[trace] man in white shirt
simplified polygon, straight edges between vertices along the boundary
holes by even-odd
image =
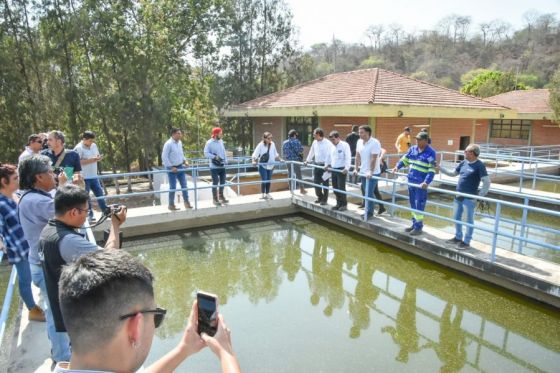
[[[82,140],[74,149],[80,157],[80,163],[82,167],[82,174],[84,178],[85,185],[85,189],[89,194],[90,190],[94,193],[95,197],[103,197],[104,193],[99,180],[97,164],[103,158],[99,151],[95,142],[95,133],[91,131],[85,131],[82,136]],[[94,223],[95,219],[91,203],[91,201],[88,201],[88,206],[89,210],[88,214],[90,223]],[[104,198],[98,198],[97,202],[101,211],[104,212],[107,208],[107,206]]]
[[[324,139],[324,131],[320,128],[316,128],[313,133],[314,140],[311,147],[305,163],[306,165],[311,162],[320,167],[313,167],[314,184],[321,185],[323,187],[317,186],[315,187],[315,191],[317,198],[316,203],[323,205],[327,205],[328,196],[329,190],[328,191],[329,185],[328,178],[324,181],[323,176],[325,171],[324,167],[330,158],[330,155],[333,150],[333,146],[331,142]]]
[[[365,196],[368,198],[373,198],[374,190],[378,180],[372,176],[379,176],[380,174],[379,156],[381,152],[381,145],[379,141],[371,136],[372,131],[370,126],[364,125],[359,128],[359,135],[362,143],[356,153],[356,167],[354,172],[359,172],[362,184],[365,189]],[[364,219],[367,220],[373,216],[374,206],[374,202],[368,199],[365,204],[365,208]]]
[[[169,192],[168,210],[173,211],[180,209],[175,206],[175,192],[177,181],[178,180],[180,185],[184,203],[185,209],[191,209],[192,207],[189,201],[186,176],[184,169],[189,166],[185,157],[181,140],[182,136],[182,131],[178,128],[172,128],[171,132],[171,136],[164,145],[162,152],[162,160],[164,167],[168,170]]]
[[[30,157],[34,155],[38,155],[42,149],[42,146],[43,142],[40,136],[41,135],[33,134],[28,137],[28,140],[27,145],[25,149],[20,155],[18,159],[18,165],[24,159]]]
[[[350,168],[352,156],[350,147],[348,143],[341,140],[338,131],[332,131],[329,135],[329,140],[335,145],[325,168],[328,172],[332,170],[332,183],[337,202],[336,206],[332,206],[332,210],[344,211],[347,210],[347,197],[345,191],[346,177]]]

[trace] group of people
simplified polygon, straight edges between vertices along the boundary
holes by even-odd
[[[0,245],[18,273],[20,295],[29,311],[29,320],[46,322],[46,330],[51,348],[51,358],[56,365],[55,372],[105,371],[110,372],[134,372],[142,365],[149,352],[155,329],[163,322],[166,311],[155,304],[151,272],[137,259],[120,249],[120,227],[126,220],[127,210],[125,206],[109,206],[105,213],[110,220],[110,231],[103,248],[91,242],[81,230],[91,210],[89,191],[95,188],[84,184],[84,166],[98,162],[101,158],[93,142],[95,135],[85,131],[82,142],[73,150],[64,149],[64,135],[59,131],[52,131],[46,136],[32,135],[17,165],[0,163]],[[239,372],[239,366],[231,344],[230,332],[220,315],[217,334],[212,337],[197,333],[197,306],[195,300],[182,341],[176,347],[146,370],[150,372],[171,372],[189,356],[208,346],[220,359],[224,372]],[[39,288],[41,304],[34,298],[31,283]],[[45,141],[49,149],[44,149]]]

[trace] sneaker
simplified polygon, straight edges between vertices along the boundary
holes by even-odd
[[[319,204],[324,206],[325,205],[329,204],[326,202],[328,201],[320,201],[320,203]]]
[[[412,225],[411,227],[405,228],[404,231],[408,233],[413,231],[414,229],[414,228]]]
[[[264,194],[262,194],[260,198],[261,199],[266,200],[266,195]]]
[[[459,251],[460,250],[469,249],[470,247],[470,245],[464,242],[460,242],[458,246]]]
[[[321,201],[322,200],[318,199],[313,202],[317,204],[321,203]]]
[[[168,210],[172,211],[176,211],[180,209],[181,208],[179,208],[174,205],[169,205],[168,208]]]
[[[45,322],[46,321],[44,312],[41,308],[36,305],[31,309],[29,310],[28,319],[28,320],[33,321]]]
[[[302,188],[301,187],[300,192],[302,195],[306,195],[307,193],[306,189]]]
[[[221,196],[223,197],[220,197],[221,202],[225,204],[230,202],[229,201],[229,199],[228,201],[225,197]]]
[[[268,199],[272,200],[273,198],[270,194],[266,194],[265,197],[267,199]]]
[[[213,199],[213,204],[216,206],[221,206],[221,204],[219,200],[215,199]]]
[[[365,205],[364,204],[360,204],[358,208],[359,209],[365,209]]]
[[[462,242],[462,240],[458,239],[455,237],[452,238],[445,241],[446,243],[457,244]]]
[[[187,209],[191,209],[193,208],[189,202],[190,201],[186,201],[184,204],[184,207]]]
[[[345,204],[344,206],[340,206],[338,209],[338,211],[345,211],[347,210],[347,206]]]
[[[378,216],[382,215],[385,211],[386,213],[386,209],[382,207],[380,208],[379,209],[377,213]]]
[[[423,234],[422,229],[413,229],[410,233],[411,236],[417,236]]]
[[[338,206],[333,206],[332,205],[331,210],[339,210],[339,206],[337,205]]]

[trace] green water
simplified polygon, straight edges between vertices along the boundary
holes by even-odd
[[[197,289],[218,293],[220,309],[232,331],[233,343],[244,372],[382,372],[487,371],[491,372],[556,371],[560,363],[560,316],[553,311],[473,279],[417,259],[369,239],[297,216],[290,216],[269,220],[235,224],[225,227],[175,233],[126,243],[127,249],[138,255],[155,274],[156,302],[168,310],[167,318],[158,330],[147,363],[154,361],[175,345],[181,337],[187,315]],[[183,363],[177,371],[219,371],[218,363],[207,349]]]
[[[539,213],[529,212],[527,216],[527,223],[540,226],[525,229],[525,237],[536,241],[558,246],[560,242],[560,235],[542,229],[541,227],[546,227],[558,230],[560,226],[560,219]],[[517,236],[521,235],[522,210],[501,206],[501,216],[511,221],[502,220],[499,225],[499,231]],[[445,217],[453,218],[453,209],[430,204],[434,202],[445,205],[449,207],[453,207],[453,200],[451,196],[434,193],[429,195],[426,211]],[[560,264],[560,251],[540,247],[527,242],[523,247],[521,252],[526,255],[544,259]],[[491,204],[489,210],[484,211],[488,216],[475,215],[475,226],[494,231],[496,206]],[[424,224],[431,227],[435,227],[449,233],[451,239],[455,232],[454,223],[431,217],[425,216]],[[497,247],[512,251],[519,252],[519,241],[499,235],[497,241]],[[493,234],[475,228],[472,239],[492,246]],[[410,212],[403,210],[395,210],[394,215],[406,219],[410,219]],[[410,207],[408,199],[398,199],[397,204]],[[462,228],[464,233],[467,228]]]
[[[543,180],[537,180],[533,189],[533,184],[532,180],[528,180],[523,182],[523,188],[538,190],[552,193],[556,193],[560,194],[560,184],[559,182]],[[512,185],[518,186],[520,184],[518,183],[514,184],[509,184]]]

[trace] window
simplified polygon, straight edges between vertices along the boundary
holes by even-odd
[[[524,139],[529,139],[529,136],[531,128],[531,121],[527,120],[492,120],[491,125],[491,130],[490,137],[493,138]]]
[[[292,129],[295,129],[299,135],[299,139],[304,146],[308,146],[312,144],[313,140],[313,130],[318,127],[318,116],[313,116],[311,117],[290,117],[286,118],[286,133]]]

